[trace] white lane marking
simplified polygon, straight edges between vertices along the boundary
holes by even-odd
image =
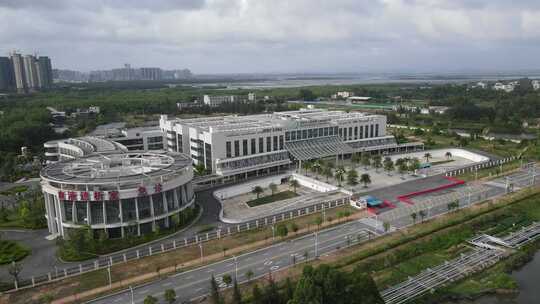
[[[264,262],[264,265],[267,266],[271,265],[273,262],[274,261],[268,260]]]

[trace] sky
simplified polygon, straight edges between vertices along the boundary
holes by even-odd
[[[134,67],[156,66],[168,69],[189,68],[195,73],[318,73],[504,71],[540,68],[540,1],[534,0],[108,0],[0,0],[0,55],[5,56],[12,50],[51,56],[54,68],[71,69],[85,71],[114,68],[129,62]]]

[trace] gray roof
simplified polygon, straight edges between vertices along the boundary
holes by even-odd
[[[297,160],[307,160],[326,157],[329,156],[334,156],[340,154],[348,154],[355,151],[338,136],[331,136],[329,137],[323,137],[305,140],[295,141],[285,143],[285,149],[293,155]]]

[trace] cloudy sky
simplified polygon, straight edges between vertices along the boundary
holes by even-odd
[[[4,55],[15,49],[24,52],[35,52],[51,56],[55,67],[83,70],[106,69],[130,63],[134,66],[159,66],[165,68],[189,68],[196,73],[362,72],[369,71],[401,72],[487,71],[540,68],[540,1],[536,0],[108,0],[0,0],[0,54]]]

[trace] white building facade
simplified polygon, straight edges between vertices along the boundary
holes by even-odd
[[[44,195],[48,228],[51,235],[69,238],[69,230],[89,226],[97,237],[97,232],[104,232],[110,238],[117,238],[143,235],[159,229],[166,229],[183,220],[187,213],[194,205],[194,193],[192,185],[193,172],[190,157],[180,153],[148,153],[131,153],[113,152],[96,154],[57,163],[45,167],[41,173],[41,184]]]
[[[386,116],[355,112],[329,111],[317,109],[290,111],[267,114],[243,116],[226,116],[189,119],[169,119],[167,115],[161,115],[160,127],[166,135],[166,147],[168,151],[182,152],[190,155],[195,165],[203,165],[208,171],[226,178],[245,178],[285,170],[294,162],[332,156],[348,156],[355,152],[386,153],[409,151],[423,148],[421,142],[398,146],[393,136],[386,135]]]

